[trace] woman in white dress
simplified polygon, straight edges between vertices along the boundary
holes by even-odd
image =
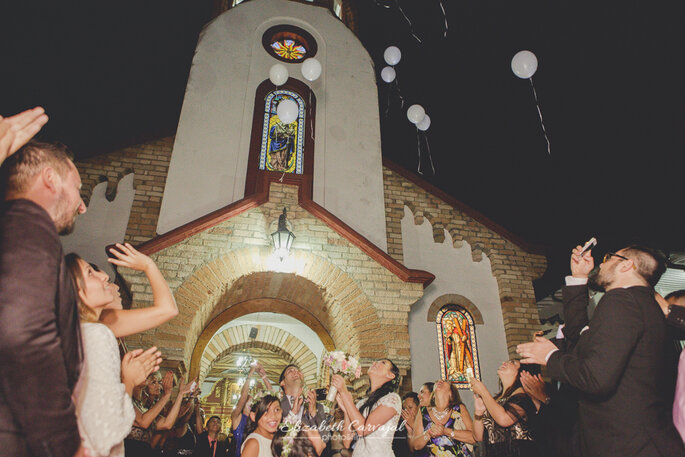
[[[150,373],[157,370],[161,361],[160,354],[154,346],[146,351],[138,350],[127,353],[122,362],[115,336],[107,326],[98,322],[102,310],[114,300],[115,292],[106,274],[98,271],[75,254],[69,254],[66,258],[67,267],[77,291],[79,316],[81,321],[81,332],[84,355],[84,363],[80,379],[75,389],[74,394],[79,429],[87,455],[94,457],[120,457],[124,455],[123,439],[128,433],[135,417],[131,396],[134,386],[144,381]]]
[[[152,259],[136,250],[128,243],[118,244],[109,250],[113,256],[108,262],[145,273],[151,285],[153,297],[152,306],[127,310],[123,309],[118,286],[110,282],[108,275],[74,254],[67,255],[68,268],[78,293],[85,361],[81,377],[74,393],[78,422],[82,438],[92,456],[123,456],[123,439],[130,432],[133,421],[129,416],[129,411],[133,411],[133,418],[137,421],[142,420],[143,413],[131,406],[131,394],[127,381],[124,392],[121,387],[126,371],[125,365],[139,358],[142,351],[133,351],[127,354],[119,366],[119,351],[116,339],[157,327],[177,315],[178,311],[174,298],[163,276]],[[133,386],[144,383],[148,375],[157,370],[157,366],[147,371],[141,379],[136,376]],[[159,363],[159,354],[154,347],[144,353]],[[172,408],[169,417],[180,408],[180,400]],[[173,425],[176,415],[168,421]]]
[[[271,445],[274,435],[277,431],[282,418],[282,412],[279,398],[273,395],[266,395],[253,404],[250,414],[250,420],[246,431],[247,435],[242,445],[241,457],[272,457]]]
[[[338,389],[337,401],[344,413],[344,427],[343,444],[349,448],[355,433],[359,438],[354,448],[353,457],[394,457],[392,442],[400,417],[402,405],[401,398],[395,392],[399,383],[399,370],[393,362],[387,359],[374,362],[366,372],[371,384],[366,397],[360,400],[355,404],[351,394],[347,389],[344,378],[338,375],[333,376],[331,384]]]

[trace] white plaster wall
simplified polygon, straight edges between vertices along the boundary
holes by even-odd
[[[327,9],[285,0],[252,0],[231,9],[208,24],[201,34],[193,61],[170,164],[157,230],[161,234],[243,198],[256,88],[268,77],[270,66],[279,62],[262,48],[262,35],[269,27],[280,24],[291,24],[303,28],[313,35],[319,45],[316,57],[323,66],[322,76],[310,84],[301,75],[300,64],[285,64],[291,76],[309,84],[316,97],[314,177],[314,200],[381,248],[387,251],[377,88],[372,60],[354,34]]]
[[[116,197],[111,203],[105,197],[107,183],[103,182],[97,185],[93,190],[86,213],[77,218],[75,228],[71,234],[61,237],[64,253],[75,252],[89,262],[94,263],[109,274],[112,279],[114,275],[114,271],[106,256],[105,247],[110,244],[123,241],[129,219],[135,192],[133,186],[134,174],[132,173],[122,178],[118,183]]]
[[[445,241],[441,243],[434,243],[432,225],[426,220],[420,225],[414,224],[414,216],[406,206],[402,223],[403,252],[405,265],[409,268],[427,270],[437,277],[425,291],[423,298],[413,305],[409,315],[409,330],[412,359],[411,371],[414,390],[418,390],[423,383],[441,379],[436,327],[435,322],[427,322],[427,314],[431,304],[439,297],[446,294],[459,294],[470,300],[481,312],[485,324],[476,326],[476,337],[482,377],[485,384],[492,393],[498,392],[498,378],[496,372],[501,362],[508,360],[508,356],[500,301],[496,280],[492,274],[490,261],[484,254],[481,262],[473,262],[469,245],[465,241],[460,249],[454,247],[449,233],[445,232]],[[473,396],[470,390],[461,390],[460,393],[470,412],[473,413]]]

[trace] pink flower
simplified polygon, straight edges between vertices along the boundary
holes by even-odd
[[[357,368],[355,372],[355,378],[359,378],[361,375],[361,366],[357,366]]]
[[[342,362],[342,371],[346,370],[347,366],[347,362],[348,361],[344,360]]]

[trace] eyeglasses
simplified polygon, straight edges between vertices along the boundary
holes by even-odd
[[[608,261],[613,257],[617,257],[623,260],[632,260],[626,257],[615,253],[609,252],[604,255],[604,257],[602,263],[604,263]]]

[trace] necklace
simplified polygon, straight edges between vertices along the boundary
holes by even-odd
[[[432,410],[434,417],[440,421],[441,421],[447,416],[450,411],[449,408],[447,408],[441,412],[438,412],[435,407],[432,407]]]

